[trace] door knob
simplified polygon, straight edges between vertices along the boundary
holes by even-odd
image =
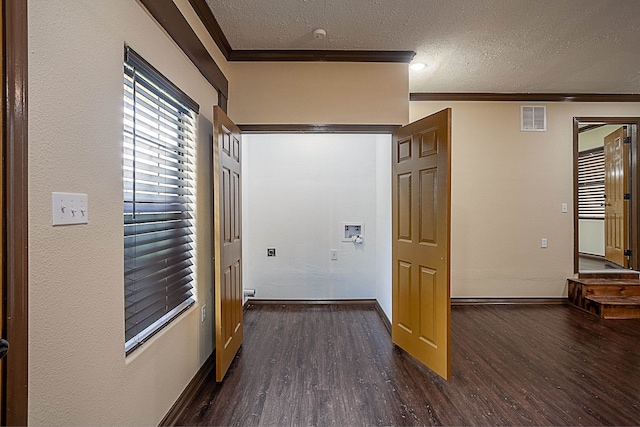
[[[4,358],[8,351],[10,346],[8,341],[4,339],[0,339],[0,359]]]

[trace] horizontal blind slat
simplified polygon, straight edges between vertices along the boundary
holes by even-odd
[[[123,134],[123,184],[125,332],[125,350],[127,354],[194,301],[193,286],[193,210],[195,179],[194,149],[195,145],[195,118],[198,106],[156,70],[129,48],[126,47],[123,86],[124,97]]]

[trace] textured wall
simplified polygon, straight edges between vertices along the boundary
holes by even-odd
[[[299,124],[406,124],[409,112],[408,89],[408,68],[406,64],[315,62],[296,63],[292,62],[277,63],[265,62],[231,62],[233,80],[230,84],[229,116],[238,124],[292,123]]]
[[[640,116],[640,104],[576,103],[547,103],[547,132],[520,132],[520,102],[411,102],[411,121],[448,107],[452,107],[452,159],[451,292],[453,297],[558,297],[566,295],[565,281],[573,272],[574,235],[573,230],[573,116]],[[539,248],[542,237],[548,238],[548,249]],[[561,213],[561,203],[569,203],[569,213]]]
[[[198,159],[198,240],[197,279],[199,303],[211,301],[210,228],[208,180],[209,136],[211,132],[212,107],[217,101],[217,95],[186,57],[135,0],[85,1],[65,0],[29,1],[29,184],[30,282],[29,424],[37,425],[157,425],[212,351],[212,316],[204,324],[200,322],[198,304],[127,359],[124,354],[122,199],[122,162],[123,45],[128,44],[200,104]],[[86,225],[51,227],[51,191],[88,192],[90,222]]]

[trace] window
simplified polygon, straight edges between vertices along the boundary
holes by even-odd
[[[604,159],[604,151],[603,146],[595,149],[584,151],[579,153],[578,162],[578,215],[579,219],[604,219],[605,211],[604,207],[605,203],[605,199],[604,180],[605,176]]]
[[[124,242],[125,350],[128,354],[195,302],[193,290],[194,230],[194,172],[195,122],[199,106],[131,49],[126,46],[124,68],[123,187],[124,193]]]

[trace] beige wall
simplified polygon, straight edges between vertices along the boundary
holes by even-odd
[[[565,280],[573,271],[573,142],[572,129],[574,116],[640,116],[640,104],[578,103],[547,103],[547,132],[520,132],[520,102],[412,102],[410,108],[411,121],[448,107],[452,107],[452,219],[451,288],[453,297],[558,297],[566,295]],[[569,203],[569,213],[561,213],[561,203]],[[543,237],[548,239],[548,248],[542,249],[540,244]]]
[[[134,0],[87,1],[66,0],[35,0],[29,2],[29,260],[29,423],[33,425],[157,425],[212,351],[212,317],[200,323],[199,305],[206,302],[212,314],[209,196],[209,136],[212,132],[212,106],[217,103],[217,94],[180,50]],[[200,104],[201,112],[198,122],[199,142],[197,152],[198,186],[196,282],[199,302],[130,357],[124,355],[122,182],[123,48],[126,42]],[[51,195],[53,191],[89,193],[89,225],[51,227]]]
[[[300,63],[288,62],[281,63],[261,62],[232,62],[231,69],[233,80],[230,85],[229,116],[238,124],[401,124],[407,123],[409,110],[408,93],[408,68],[406,64],[315,62]]]
[[[212,314],[209,192],[208,187],[212,108],[218,96],[181,51],[134,0],[85,1],[65,0],[34,0],[29,2],[29,325],[29,424],[36,425],[157,425],[213,349],[212,315],[204,324],[199,321],[199,305],[206,302]],[[517,103],[453,103],[453,133],[452,290],[453,296],[558,296],[564,293],[564,279],[572,272],[573,234],[571,214],[560,214],[560,203],[572,201],[571,158],[571,118],[575,115],[640,115],[640,104],[549,104],[549,133],[519,133]],[[196,274],[199,303],[128,358],[124,356],[122,201],[121,155],[123,46],[126,42],[200,104],[198,159],[197,263]],[[230,79],[230,115],[237,123],[312,123],[401,124],[409,121],[408,80],[405,64],[299,63],[226,64],[209,40],[203,41]],[[51,195],[52,191],[81,192],[89,194],[89,225],[51,227]],[[412,120],[449,105],[445,103],[412,103]],[[191,23],[194,14],[185,0],[175,0]],[[549,238],[549,249],[539,249],[540,237]],[[195,30],[204,38],[202,27]]]

